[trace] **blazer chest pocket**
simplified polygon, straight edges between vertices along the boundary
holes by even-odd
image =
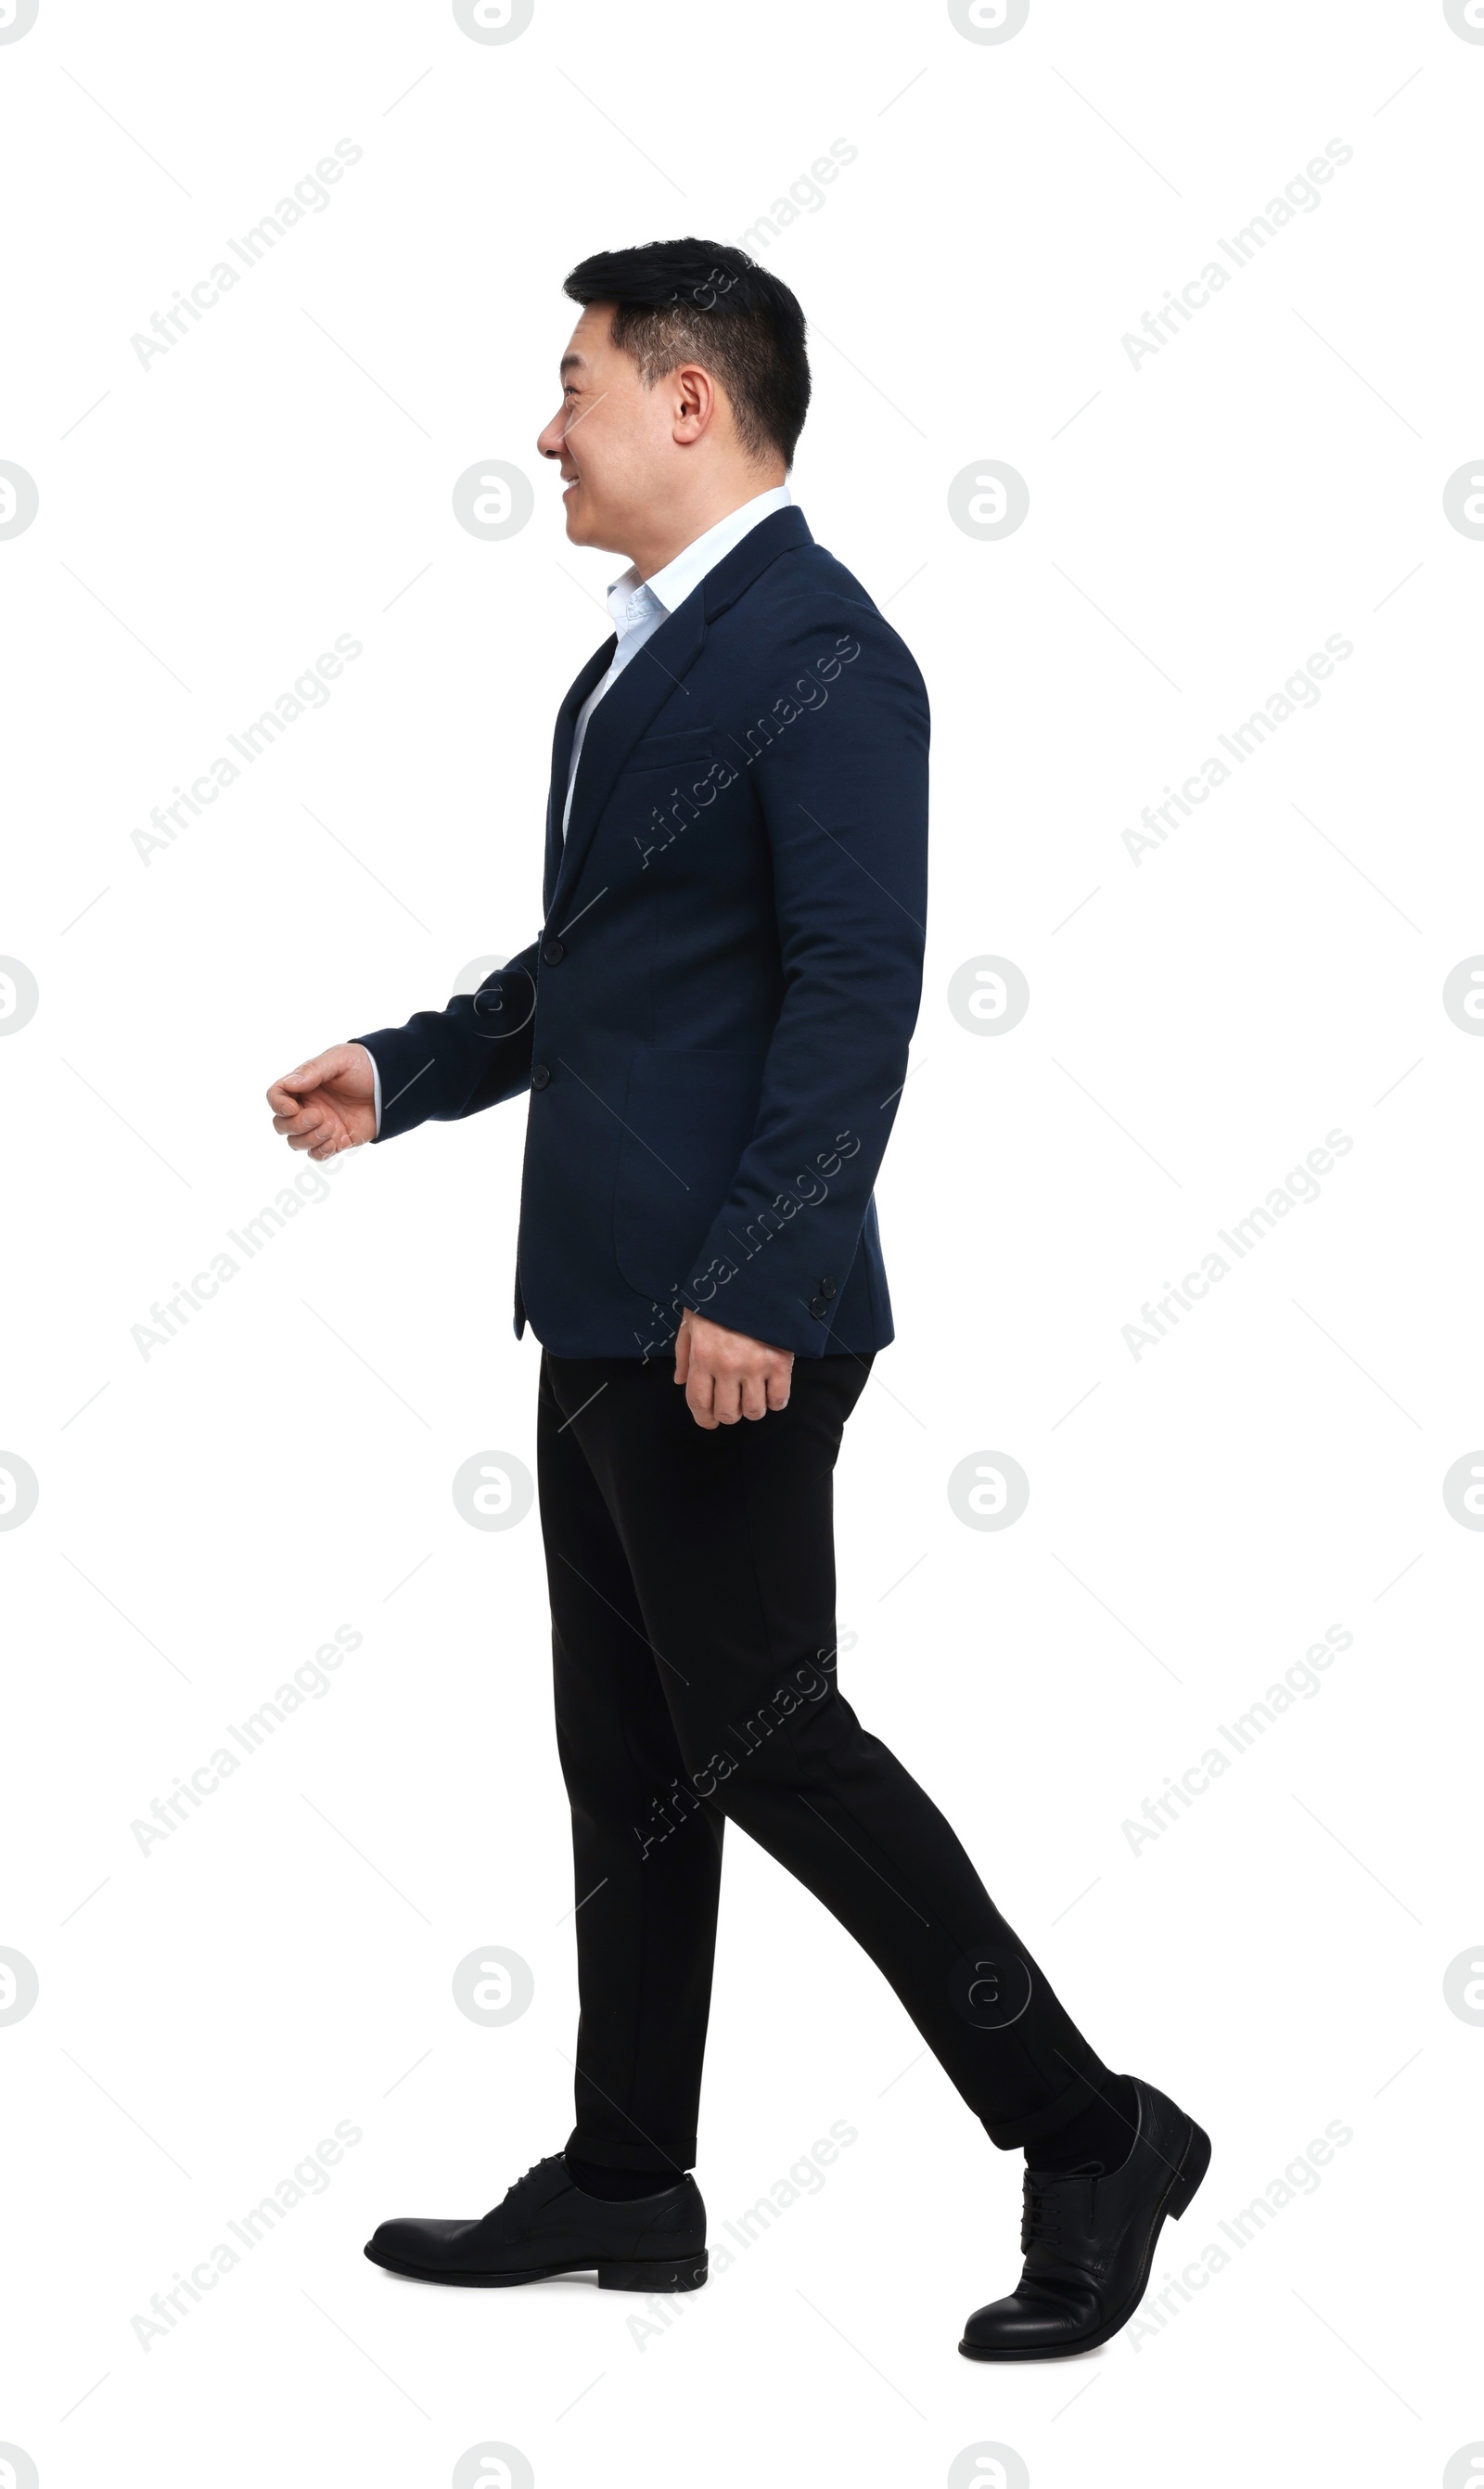
[[[623,1278],[645,1296],[665,1303],[692,1276],[690,1265],[728,1191],[755,1127],[763,1065],[762,1051],[721,1049],[677,1050],[640,1047],[632,1060],[614,1190],[614,1257]]]
[[[623,765],[623,777],[657,772],[701,774],[711,766],[715,756],[715,729],[699,724],[677,732],[644,736],[634,744]]]

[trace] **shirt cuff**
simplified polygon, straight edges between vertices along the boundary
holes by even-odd
[[[362,1050],[366,1051],[372,1067],[373,1078],[374,1127],[373,1139],[380,1138],[383,1115],[383,1101],[381,1073],[374,1054],[362,1044]]]

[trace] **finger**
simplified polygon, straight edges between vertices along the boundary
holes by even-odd
[[[745,1419],[757,1420],[764,1416],[768,1409],[767,1382],[761,1371],[745,1375],[741,1384],[741,1414]]]
[[[328,1074],[328,1057],[319,1057],[300,1066],[277,1080],[269,1091],[269,1099],[278,1111],[284,1111],[274,1092],[284,1092],[290,1108],[302,1094],[321,1085]]]
[[[767,1379],[767,1408],[775,1411],[785,1409],[788,1404],[791,1382],[791,1367],[786,1366],[781,1371],[771,1371]]]
[[[690,1366],[686,1388],[687,1404],[696,1422],[707,1430],[714,1428],[716,1419],[713,1410],[713,1376],[699,1360],[692,1359]]]
[[[674,1382],[683,1386],[687,1381],[690,1369],[691,1354],[691,1341],[688,1328],[682,1323],[675,1339],[675,1363]]]
[[[718,1423],[728,1425],[737,1423],[740,1416],[740,1389],[736,1377],[717,1376],[714,1382],[712,1405],[714,1416]]]
[[[273,1117],[274,1130],[281,1133],[311,1130],[325,1119],[325,1109],[317,1104],[301,1105],[293,1110],[280,1112]]]

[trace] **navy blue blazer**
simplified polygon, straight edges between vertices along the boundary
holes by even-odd
[[[801,1356],[878,1350],[894,1336],[872,1189],[895,1116],[920,999],[927,875],[928,701],[917,664],[855,578],[813,539],[801,511],[791,504],[759,522],[670,615],[595,707],[585,733],[565,843],[559,833],[577,714],[613,657],[613,637],[591,656],[563,699],[554,736],[541,935],[471,995],[360,1039],[378,1060],[384,1102],[380,1141],[529,1092],[517,1264],[516,1315],[556,1356],[650,1356],[670,1349],[684,1306]]]

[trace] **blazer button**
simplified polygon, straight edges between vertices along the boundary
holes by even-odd
[[[550,1083],[552,1075],[549,1068],[542,1064],[535,1064],[532,1068],[530,1078],[532,1088],[536,1090],[544,1090]]]
[[[828,1302],[823,1293],[818,1293],[811,1300],[809,1309],[814,1318],[822,1320],[827,1316],[829,1309]]]
[[[543,942],[541,954],[543,960],[550,964],[559,963],[565,956],[565,946],[558,938],[553,937]]]
[[[832,1276],[824,1276],[820,1282],[820,1295],[827,1300],[833,1300],[838,1291],[836,1279]]]

